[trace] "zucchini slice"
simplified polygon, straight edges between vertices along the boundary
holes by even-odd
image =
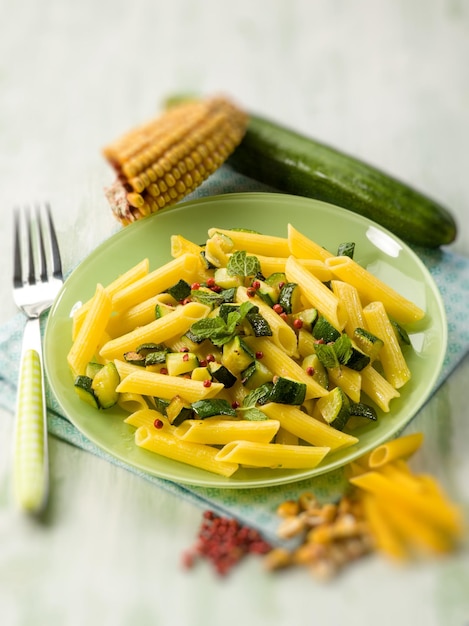
[[[316,406],[326,423],[338,430],[343,430],[350,417],[350,402],[347,396],[340,387],[336,387],[326,395],[318,399]]]
[[[74,385],[75,392],[76,392],[80,399],[93,407],[99,410],[99,404],[96,396],[92,388],[92,379],[88,376],[84,375],[80,375],[75,378]]]
[[[287,282],[281,287],[279,295],[278,302],[282,307],[284,312],[288,314],[295,313],[302,309],[301,296],[301,290],[298,284],[290,282]]]
[[[333,342],[337,340],[341,336],[341,332],[339,331],[329,322],[321,315],[319,315],[314,325],[312,332],[314,338],[318,340],[322,340],[326,343]]]
[[[101,408],[106,409],[114,406],[117,402],[119,395],[116,389],[120,382],[120,377],[114,362],[110,361],[98,371],[93,379],[91,386]]]
[[[353,333],[353,339],[357,347],[370,357],[371,362],[375,360],[384,344],[382,340],[372,333],[360,327],[356,327]]]
[[[244,370],[255,360],[255,355],[243,340],[237,335],[223,346],[223,351],[221,361],[226,368],[235,375],[239,375]]]
[[[247,389],[252,390],[260,386],[265,383],[273,381],[273,373],[261,362],[257,360],[249,364],[248,368],[241,373],[241,382]]]
[[[192,406],[183,399],[179,395],[173,397],[167,406],[165,410],[165,414],[170,422],[173,426],[177,426],[187,419],[193,419],[193,413]]]
[[[279,376],[273,381],[274,383],[271,391],[269,400],[273,402],[285,404],[295,405],[299,406],[304,402],[306,394],[306,384],[294,380],[289,378]]]

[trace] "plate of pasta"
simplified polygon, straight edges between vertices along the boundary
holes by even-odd
[[[230,489],[264,487],[306,479],[344,466],[400,433],[428,399],[440,373],[446,349],[447,329],[443,301],[427,268],[407,245],[374,222],[338,207],[301,197],[266,193],[237,193],[184,202],[127,226],[97,248],[69,276],[49,315],[44,340],[45,367],[50,387],[67,418],[92,442],[130,466],[177,483]]]

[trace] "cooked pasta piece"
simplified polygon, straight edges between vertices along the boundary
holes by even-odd
[[[361,379],[362,391],[366,393],[369,398],[374,401],[377,406],[384,412],[389,412],[391,400],[400,396],[400,394],[375,368],[371,365],[367,365],[361,372]]]
[[[216,418],[210,418],[203,420],[192,419],[184,421],[175,431],[175,435],[185,441],[215,445],[223,445],[236,440],[243,440],[266,443],[271,442],[278,430],[280,425],[277,420],[247,421],[249,420],[231,420]]]
[[[236,441],[225,445],[216,455],[216,459],[220,461],[228,461],[252,467],[267,467],[273,469],[303,469],[316,467],[323,459],[330,450],[326,447],[320,447],[271,443],[257,443],[249,441]]]
[[[426,313],[412,302],[402,296],[394,289],[375,276],[370,272],[348,256],[339,256],[326,259],[325,263],[332,271],[335,276],[344,281],[356,287],[364,305],[374,301],[378,301],[382,302],[388,314],[398,322],[404,324],[415,322],[423,319]]]
[[[324,261],[328,258],[333,256],[331,253],[314,241],[310,239],[296,229],[290,224],[288,224],[288,241],[290,254],[298,258],[309,258]]]
[[[237,462],[226,461],[216,458],[219,452],[218,448],[213,447],[203,444],[182,441],[182,440],[167,432],[165,428],[152,432],[147,426],[140,426],[135,433],[135,442],[137,446],[165,457],[227,477],[231,477],[238,468]]]
[[[213,227],[208,230],[209,238],[218,233],[224,234],[232,240],[235,250],[243,250],[250,254],[270,256],[273,250],[277,256],[282,256],[287,257],[290,253],[287,239],[275,236],[265,235],[238,230],[233,230]]]
[[[209,386],[205,386],[203,381],[198,381],[177,376],[172,376],[155,372],[148,371],[143,368],[138,368],[126,376],[120,383],[117,388],[117,392],[121,393],[125,392],[158,397],[171,400],[174,396],[180,396],[189,402],[194,402],[206,398],[212,398],[225,388],[221,383],[213,383]]]
[[[74,376],[85,374],[86,367],[96,353],[99,344],[102,336],[107,325],[112,311],[111,299],[101,284],[98,284],[89,309],[67,355],[67,362]]]

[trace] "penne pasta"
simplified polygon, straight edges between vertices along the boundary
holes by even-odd
[[[326,447],[321,447],[267,443],[257,443],[249,441],[236,441],[225,445],[216,455],[216,459],[220,461],[236,463],[252,467],[267,467],[273,469],[309,468],[316,467],[330,450]]]
[[[132,284],[137,280],[148,274],[149,268],[149,259],[145,259],[120,276],[104,288],[107,294],[112,298],[118,291],[127,286]],[[73,341],[75,339],[86,315],[92,303],[92,299],[90,299],[74,312],[73,316],[72,339]]]
[[[336,277],[356,287],[359,293],[364,305],[374,301],[378,301],[382,302],[388,314],[398,322],[404,324],[415,322],[423,319],[425,315],[424,311],[368,271],[351,258],[346,256],[327,258],[325,262]]]
[[[400,396],[400,393],[371,365],[369,365],[361,371],[361,379],[362,391],[384,412],[389,412],[391,400]]]
[[[139,394],[127,393],[120,394],[117,402],[118,406],[129,413],[133,413],[139,410],[143,410],[148,409],[148,405],[146,401],[143,396]]]
[[[285,238],[242,231],[216,228],[211,228],[207,231],[210,238],[217,233],[223,234],[229,237],[232,241],[236,250],[243,250],[250,254],[269,256],[274,249],[277,255],[287,257],[290,253],[287,239]]]
[[[333,256],[331,253],[321,246],[307,237],[296,229],[289,223],[287,230],[288,234],[289,254],[299,258],[309,258],[323,261]]]
[[[385,377],[394,388],[398,389],[404,385],[410,379],[411,374],[404,357],[394,330],[388,317],[383,302],[372,302],[363,309],[363,312],[367,326],[370,331],[384,342],[384,344],[380,351],[379,359],[383,368]]]
[[[355,328],[366,328],[362,309],[362,305],[358,291],[354,286],[343,281],[335,280],[331,280],[330,283],[332,291],[337,297],[341,303],[343,308],[347,311],[347,320],[344,329],[347,334],[352,338]]]
[[[338,330],[343,330],[347,321],[347,313],[338,297],[309,271],[299,263],[295,257],[291,256],[287,259],[286,272],[287,280],[298,284],[306,300],[314,307]]]
[[[170,307],[175,308],[178,304],[170,294],[166,293],[162,293],[149,298],[143,302],[135,305],[111,318],[106,331],[113,337],[123,335],[133,330],[138,327],[147,325],[157,318],[156,311],[156,306]]]
[[[262,273],[266,276],[276,273],[284,273],[287,260],[288,257],[279,257],[260,255],[256,255],[260,263]],[[331,280],[332,276],[331,270],[325,265],[323,261],[316,259],[309,259],[299,258],[298,262],[315,276],[322,282],[327,282]]]
[[[215,445],[223,445],[236,440],[244,440],[256,442],[267,443],[271,442],[278,430],[280,425],[278,421],[269,419],[261,421],[235,420],[230,420],[215,418],[210,418],[205,420],[199,420],[193,419],[184,421],[181,425],[176,428],[175,435],[185,441]]]
[[[93,298],[88,311],[67,356],[67,362],[74,376],[85,374],[87,364],[92,360],[96,352],[102,336],[108,323],[112,310],[111,299],[101,284],[98,284]]]
[[[414,433],[408,435],[402,436],[388,442],[377,447],[366,457],[365,461],[370,468],[375,469],[399,459],[406,459],[416,452],[422,444],[423,440],[423,433]]]
[[[142,427],[143,426],[148,428],[151,432],[155,427],[155,421],[159,420],[163,423],[164,427],[167,432],[173,432],[175,429],[169,422],[167,418],[158,411],[148,408],[144,408],[135,411],[128,415],[124,422],[136,428]]]
[[[285,353],[285,352],[266,337],[246,337],[246,343],[254,350],[262,353],[262,362],[271,372],[275,372],[278,375],[293,379],[306,384],[306,399],[323,396],[327,394],[327,390],[323,387],[298,364]]]
[[[352,401],[357,403],[360,401],[361,393],[361,385],[362,377],[360,372],[347,367],[348,366],[341,366],[334,368],[329,368],[328,373],[329,381],[335,386],[340,386],[347,395]]]
[[[183,306],[179,306],[172,312],[145,325],[107,342],[100,350],[100,356],[104,359],[110,360],[122,358],[125,352],[135,350],[138,345],[150,342],[161,343],[181,335],[188,331],[193,323],[198,320],[207,316],[210,311],[209,307],[197,302],[192,302]]]
[[[180,396],[189,402],[194,402],[206,398],[212,398],[225,388],[221,383],[213,383],[209,386],[205,386],[203,381],[198,381],[182,377],[167,375],[145,370],[144,368],[137,368],[136,370],[128,374],[120,383],[117,388],[118,393],[133,393],[158,397],[171,400],[174,396]]]
[[[280,424],[281,428],[293,434],[314,446],[324,446],[334,450],[349,447],[358,442],[357,438],[334,428],[316,419],[305,413],[298,407],[276,403],[268,403],[260,408],[270,419],[277,420]]]
[[[144,449],[168,458],[214,473],[229,477],[239,468],[237,462],[226,461],[217,458],[218,453],[218,449],[207,445],[189,442],[185,442],[170,433],[166,432],[164,428],[153,433],[147,426],[141,426],[136,430],[135,437],[135,441],[136,445]]]
[[[189,281],[194,280],[201,266],[201,259],[195,255],[186,253],[181,256],[176,258],[138,280],[116,292],[113,296],[112,301],[113,310],[119,312],[127,309],[146,300],[156,294],[162,292],[176,283],[182,278]]]

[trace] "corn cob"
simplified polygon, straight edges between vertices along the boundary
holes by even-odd
[[[223,97],[215,97],[210,99],[185,101],[170,108],[157,118],[130,131],[103,149],[103,154],[117,174],[117,179],[105,192],[114,214],[121,223],[125,225],[179,201],[197,187],[224,162],[242,140],[247,126],[248,115]]]

